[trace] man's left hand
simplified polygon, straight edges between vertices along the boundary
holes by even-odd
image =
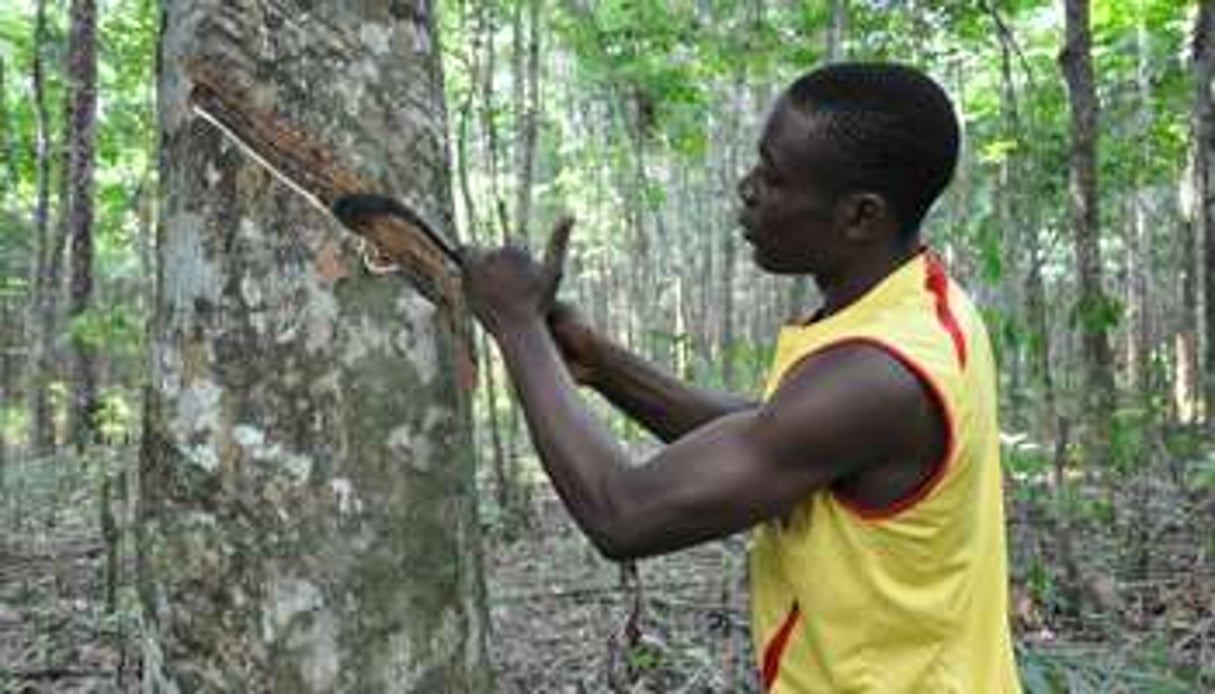
[[[525,250],[512,246],[490,249],[475,247],[466,247],[461,251],[463,288],[471,310],[485,329],[495,336],[533,321],[542,322],[553,305],[562,274],[573,219],[566,217],[556,224],[551,235],[543,264],[539,263]]]

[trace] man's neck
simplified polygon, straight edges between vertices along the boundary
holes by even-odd
[[[888,276],[921,251],[922,245],[918,241],[890,247],[882,252],[870,253],[857,258],[838,272],[815,279],[823,296],[823,305],[816,314],[819,318],[828,317],[842,310],[858,300]]]

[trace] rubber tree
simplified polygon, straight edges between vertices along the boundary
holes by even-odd
[[[333,145],[333,156],[387,192],[408,200],[439,229],[452,231],[442,85],[432,5],[427,0],[293,5],[205,0],[166,0],[159,57],[161,210],[152,360],[140,470],[139,581],[146,630],[145,689],[153,691],[420,692],[488,690],[486,627],[472,469],[469,392],[456,383],[453,342],[443,314],[400,276],[368,273],[329,219],[191,112],[189,66],[203,64],[245,89],[250,103]]]
[[[93,303],[94,285],[94,181],[97,114],[97,4],[92,0],[74,0],[71,4],[71,24],[67,62],[71,104],[69,110],[67,147],[68,151],[67,183],[69,192],[66,225],[70,254],[67,315],[70,323],[84,318]],[[72,390],[68,421],[71,442],[80,450],[96,437],[98,402],[95,347],[76,330],[72,334],[70,356],[71,360]]]
[[[1089,0],[1064,0],[1066,38],[1058,59],[1067,87],[1070,119],[1069,134],[1070,224],[1077,272],[1078,296],[1074,311],[1081,330],[1081,345],[1084,369],[1084,411],[1086,447],[1100,463],[1108,452],[1109,419],[1115,404],[1112,351],[1109,339],[1110,312],[1111,304],[1103,288],[1097,161],[1099,108],[1093,70],[1091,18]]]

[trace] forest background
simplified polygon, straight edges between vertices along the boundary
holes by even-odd
[[[465,240],[540,246],[552,221],[568,210],[579,219],[563,292],[596,326],[690,381],[754,393],[763,378],[776,326],[815,305],[813,284],[759,275],[735,226],[735,181],[751,163],[765,111],[784,84],[811,66],[838,60],[896,60],[924,67],[951,92],[965,127],[965,148],[956,179],[926,225],[928,240],[982,307],[998,352],[1014,590],[1013,613],[1023,678],[1029,691],[1211,691],[1215,686],[1215,136],[1213,3],[1176,0],[975,0],[970,2],[709,0],[678,2],[489,0],[442,2],[424,17],[440,39],[454,224]],[[143,620],[138,585],[138,461],[151,378],[163,203],[156,104],[161,6],[145,0],[6,1],[0,11],[0,544],[0,690],[138,681]],[[590,691],[736,691],[750,688],[741,542],[729,540],[690,558],[616,569],[595,557],[556,508],[495,355],[478,335],[479,382],[472,403],[478,514],[492,631],[512,636],[491,652],[502,690],[555,691],[578,681]],[[643,431],[602,407],[602,414],[639,453],[656,445]],[[528,619],[553,620],[540,638]]]

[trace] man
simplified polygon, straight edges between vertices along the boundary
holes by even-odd
[[[473,312],[496,340],[520,397],[541,462],[574,519],[606,557],[622,559],[661,554],[751,528],[752,626],[764,689],[775,692],[1019,692],[1006,615],[1007,572],[993,357],[977,310],[920,242],[920,222],[952,177],[958,154],[959,128],[949,99],[935,83],[915,70],[895,65],[844,64],[813,71],[794,82],[775,104],[759,144],[759,162],[740,182],[741,224],[760,268],[779,274],[810,273],[822,292],[823,305],[810,321],[782,329],[765,398],[761,403],[687,387],[595,333],[568,310],[551,306],[553,276],[520,249],[469,250],[464,279]],[[629,465],[624,450],[581,400],[571,373],[670,444],[642,466]]]

